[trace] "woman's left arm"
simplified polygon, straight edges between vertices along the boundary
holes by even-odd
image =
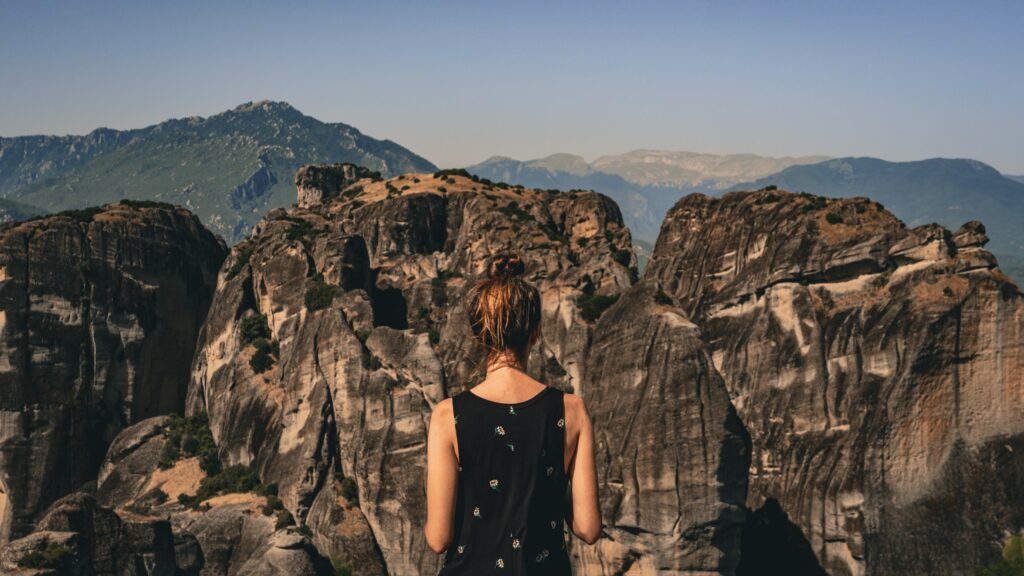
[[[427,519],[424,531],[428,545],[432,551],[439,554],[444,552],[451,543],[453,535],[453,525],[458,476],[458,463],[455,446],[455,427],[452,400],[448,398],[436,405],[431,414],[427,444],[427,476],[426,480],[427,502]]]

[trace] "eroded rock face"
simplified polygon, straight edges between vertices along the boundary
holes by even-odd
[[[264,483],[277,483],[282,500],[300,523],[310,527],[321,553],[337,562],[351,562],[359,574],[426,574],[437,570],[439,559],[423,541],[425,448],[428,415],[435,403],[475,382],[478,354],[473,345],[463,304],[464,292],[495,251],[516,250],[529,262],[528,277],[542,290],[544,337],[531,358],[532,371],[554,385],[579,390],[587,383],[581,371],[594,325],[581,317],[580,295],[616,296],[632,283],[630,237],[613,202],[593,192],[554,193],[496,185],[454,173],[412,174],[386,180],[367,178],[319,195],[322,205],[304,201],[305,208],[272,212],[255,228],[254,237],[237,247],[227,262],[196,352],[188,405],[189,413],[206,412],[224,461],[254,465]],[[243,335],[243,325],[265,316],[267,338],[280,348],[267,367],[252,359],[260,350]]]
[[[182,410],[187,388],[189,359],[213,291],[216,274],[227,249],[187,211],[163,205],[114,204],[101,208],[0,226],[0,542],[25,534],[49,504],[94,478],[108,444],[124,426],[151,416]]]
[[[321,556],[310,538],[289,522],[278,525],[277,510],[268,510],[269,499],[253,492],[218,494],[204,500],[195,508],[187,508],[179,502],[178,495],[194,495],[206,476],[195,457],[185,457],[161,468],[161,455],[170,427],[168,417],[156,417],[127,428],[113,442],[101,469],[97,489],[97,500],[111,509],[108,514],[138,521],[163,520],[173,538],[172,559],[178,573],[208,576],[227,576],[257,574],[285,574],[303,576],[331,574],[330,560]],[[341,513],[336,519],[347,529],[352,525]]]
[[[0,550],[0,567],[16,572],[19,567],[42,567],[59,574],[157,576],[174,576],[176,572],[174,542],[169,521],[157,518],[122,518],[110,509],[100,506],[94,497],[77,491],[55,502],[37,524],[30,535],[11,542]],[[34,552],[45,555],[45,561],[30,562],[27,557]]]
[[[701,340],[698,327],[669,302],[657,302],[658,288],[649,281],[635,285],[600,320],[588,358],[586,373],[587,404],[595,429],[602,513],[608,535],[595,546],[573,546],[579,574],[734,573],[738,559],[750,460],[750,441],[729,400],[728,392]]]
[[[878,205],[865,199],[834,200],[766,190],[727,194],[718,200],[695,194],[680,201],[668,215],[647,272],[696,322],[754,443],[748,505],[779,507],[800,528],[822,565],[832,574],[907,574],[970,573],[994,559],[1007,532],[1018,532],[1024,524],[1021,502],[1024,395],[1024,298],[984,249],[984,227],[970,222],[954,235],[936,225],[908,229]]]

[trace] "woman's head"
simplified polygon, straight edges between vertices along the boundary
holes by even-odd
[[[475,283],[471,290],[468,314],[473,333],[486,350],[488,363],[503,359],[525,361],[526,354],[539,335],[541,312],[540,294],[533,285],[521,278],[526,268],[518,254],[503,254],[492,257],[488,267],[488,277]]]

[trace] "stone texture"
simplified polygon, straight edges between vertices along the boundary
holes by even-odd
[[[198,514],[180,514],[175,516],[176,529],[195,538],[203,552],[204,564],[201,572],[202,576],[269,575],[310,576],[330,574],[330,565],[317,552],[307,537],[290,528],[275,530],[273,519],[252,511],[250,504],[220,504],[209,511]]]
[[[188,412],[207,412],[224,461],[253,465],[265,483],[278,483],[281,498],[300,524],[310,526],[322,554],[338,562],[352,562],[358,574],[421,574],[437,570],[439,559],[423,542],[425,443],[429,410],[447,395],[458,392],[480,376],[462,300],[467,285],[482,272],[492,252],[518,250],[529,263],[528,276],[543,292],[543,338],[531,359],[532,372],[557,386],[579,390],[584,384],[582,367],[594,326],[581,318],[576,298],[585,293],[616,295],[630,285],[634,274],[629,235],[613,202],[592,192],[555,193],[491,184],[456,173],[412,174],[386,180],[366,177],[340,190],[329,189],[298,209],[273,211],[254,229],[254,237],[236,248],[225,265],[195,357]],[[257,375],[249,364],[255,349],[241,340],[240,321],[255,314],[265,314],[270,332],[280,345],[280,356],[270,369]],[[319,307],[305,303],[310,290],[326,290],[336,293]],[[341,480],[355,481],[357,496],[350,502],[339,496]],[[317,181],[346,181],[345,167],[324,167],[341,174],[320,174]]]
[[[934,224],[909,230],[874,202],[863,199],[833,200],[778,191],[729,193],[717,200],[696,194],[683,199],[669,212],[647,273],[701,326],[702,336],[754,443],[748,505],[782,508],[757,518],[787,518],[799,528],[824,568],[831,574],[907,574],[970,573],[996,559],[1002,539],[1024,527],[1021,445],[1024,423],[1024,299],[984,249],[984,227],[970,222],[954,235]]]
[[[55,502],[37,524],[33,534],[11,542],[0,551],[0,566],[7,570],[15,570],[28,554],[34,551],[43,551],[53,544],[60,547],[67,553],[57,570],[56,574],[71,574],[119,576],[172,576],[176,574],[174,542],[169,521],[156,518],[121,518],[111,510],[100,506],[94,497],[77,491]]]
[[[734,573],[738,559],[750,460],[750,439],[731,404],[725,387],[701,341],[699,329],[671,304],[656,302],[657,287],[648,281],[633,286],[600,320],[588,358],[586,372],[587,405],[595,427],[602,510],[607,535],[595,547],[573,546],[578,575]]]
[[[226,247],[185,210],[163,205],[116,205],[0,226],[0,542],[25,534],[48,504],[93,479],[110,440],[125,426],[145,418],[183,409],[188,379],[188,363],[214,287],[215,275],[225,255]]]

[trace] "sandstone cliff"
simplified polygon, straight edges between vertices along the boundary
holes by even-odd
[[[523,255],[543,298],[543,335],[529,362],[535,377],[585,397],[595,425],[604,535],[595,547],[570,546],[576,574],[904,574],[971,573],[998,557],[1001,541],[1024,528],[1024,423],[1024,295],[998,270],[981,223],[969,222],[954,233],[935,225],[909,229],[875,202],[859,198],[839,200],[772,190],[683,198],[668,215],[644,278],[637,279],[629,235],[616,205],[601,194],[524,189],[448,171],[384,179],[372,172],[341,164],[305,167],[296,175],[298,206],[270,212],[224,261],[188,374],[170,372],[189,363],[165,338],[194,334],[216,267],[205,231],[185,234],[194,219],[177,210],[120,206],[0,228],[5,243],[1,292],[9,375],[2,388],[5,409],[21,418],[61,422],[48,428],[4,420],[1,510],[24,536],[0,550],[4,569],[58,549],[82,574],[122,568],[110,559],[124,557],[154,573],[226,575],[258,573],[322,574],[352,569],[356,574],[429,574],[439,565],[422,540],[425,437],[431,407],[481,377],[462,300],[491,253],[512,249]],[[76,492],[45,508],[98,470],[96,496]],[[72,482],[52,471],[74,462]],[[146,418],[182,407],[188,416]]]
[[[194,343],[211,298],[217,271],[227,248],[185,210],[147,203],[109,205],[103,208],[72,212],[0,227],[0,543],[27,533],[49,504],[94,478],[109,443],[122,428],[141,419],[183,409]]]
[[[698,327],[686,318],[653,283],[644,281],[630,289],[599,321],[586,364],[586,402],[594,424],[605,536],[593,547],[573,547],[576,570],[579,575],[630,574],[734,573],[738,560],[750,461],[750,440],[731,403],[723,381],[701,341]]]
[[[766,190],[727,194],[717,200],[696,194],[680,201],[667,217],[647,273],[699,324],[714,361],[754,442],[748,504],[781,509],[801,530],[823,566],[832,574],[911,574],[970,573],[998,556],[999,543],[1024,525],[1020,496],[1024,480],[1024,445],[1024,299],[985,249],[984,227],[972,221],[954,234],[936,225],[908,229],[876,203],[860,198],[840,200]]]
[[[208,412],[213,433],[225,461],[255,466],[264,482],[277,484],[282,501],[302,525],[309,525],[322,552],[336,561],[353,561],[363,574],[382,562],[392,574],[429,573],[439,562],[422,539],[424,450],[429,411],[438,401],[473,382],[477,365],[460,296],[494,251],[516,249],[531,262],[530,277],[541,289],[544,302],[544,335],[531,363],[538,375],[563,388],[579,388],[585,381],[580,372],[594,324],[582,317],[580,302],[613,298],[632,283],[630,237],[613,202],[595,193],[551,193],[493,184],[458,173],[412,174],[385,180],[338,166],[334,175],[304,168],[298,179],[301,203],[295,210],[271,212],[228,259],[196,352],[188,408],[191,413]],[[356,485],[355,506],[343,507],[340,493],[345,480]],[[245,325],[258,326],[267,344],[246,339]],[[314,182],[328,183],[311,192]]]

